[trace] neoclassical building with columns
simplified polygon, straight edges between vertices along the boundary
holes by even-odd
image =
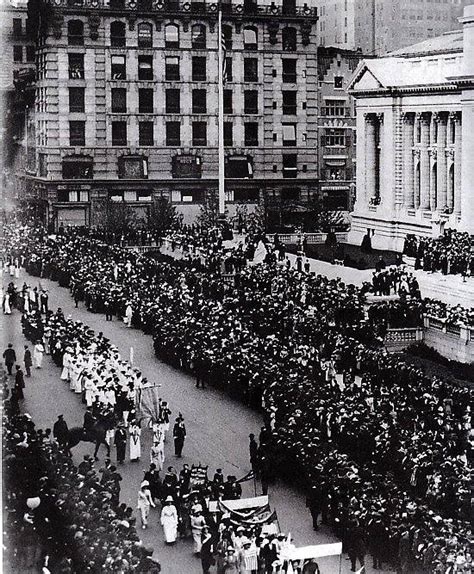
[[[462,19],[463,29],[449,33],[391,53],[385,57],[362,61],[355,72],[349,86],[349,92],[356,98],[357,120],[357,173],[356,196],[349,239],[351,243],[360,244],[364,235],[370,232],[373,248],[401,250],[407,233],[426,235],[438,234],[444,226],[474,233],[474,5],[465,8]]]

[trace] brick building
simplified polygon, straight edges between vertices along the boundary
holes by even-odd
[[[48,5],[38,51],[35,122],[36,126],[36,172],[25,175],[25,191],[29,197],[41,198],[48,207],[45,214],[51,224],[96,224],[105,206],[127,203],[146,216],[152,201],[166,197],[190,220],[199,212],[199,205],[218,187],[217,65],[218,52],[217,3],[136,0],[57,0]],[[227,208],[232,213],[237,202],[256,203],[259,198],[306,201],[313,193],[318,193],[318,136],[317,113],[318,100],[316,11],[306,5],[296,6],[292,0],[264,5],[247,0],[242,4],[223,3],[223,31],[226,47],[226,82],[224,95]]]

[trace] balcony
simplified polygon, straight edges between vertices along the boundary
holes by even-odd
[[[88,11],[92,9],[101,10],[141,12],[172,15],[180,15],[198,12],[203,15],[215,16],[218,11],[218,2],[191,2],[184,0],[142,0],[138,2],[134,0],[46,0],[46,3],[59,8],[65,8],[74,11],[83,10]],[[269,18],[291,20],[304,18],[317,19],[317,9],[307,5],[291,7],[278,6],[273,3],[266,5],[259,5],[252,1],[246,0],[244,4],[223,3],[223,13],[225,18],[240,17],[247,15],[257,18]]]

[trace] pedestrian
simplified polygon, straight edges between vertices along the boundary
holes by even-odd
[[[202,570],[203,574],[209,574],[210,568],[215,562],[213,555],[214,548],[213,547],[213,540],[209,529],[206,525],[202,530],[201,553],[201,558]]]
[[[129,425],[130,447],[130,461],[132,462],[139,461],[141,454],[141,429],[139,425],[135,420]]]
[[[126,306],[125,312],[124,323],[128,326],[126,327],[131,328],[132,324],[133,310],[131,305],[129,301]]]
[[[137,508],[140,513],[142,525],[142,529],[146,529],[148,524],[148,518],[150,510],[150,506],[154,508],[155,505],[152,499],[151,492],[149,488],[150,484],[146,479],[141,484],[138,493],[138,497]]]
[[[41,340],[37,340],[36,345],[35,343],[33,355],[36,369],[41,369],[42,367],[42,363],[45,349],[43,344]]]
[[[28,345],[24,345],[24,362],[26,374],[27,378],[31,376],[31,368],[33,363],[32,358],[31,352],[29,349]]]
[[[239,558],[236,556],[234,548],[229,546],[226,552],[226,556],[223,562],[223,570],[224,574],[239,574],[240,570],[239,562]]]
[[[53,435],[59,444],[60,447],[66,449],[68,445],[69,437],[69,431],[68,426],[62,414],[59,415],[57,420],[54,424],[53,429]]]
[[[181,458],[185,440],[186,434],[186,430],[185,426],[184,421],[181,414],[176,420],[173,430],[174,443],[175,447],[175,457]]]
[[[16,362],[16,354],[12,344],[10,342],[7,347],[3,353],[3,358],[7,369],[8,375],[12,375],[12,372],[13,366]]]
[[[47,314],[49,309],[48,306],[48,297],[49,299],[47,292],[44,290],[42,290],[40,296],[40,312],[43,314]]]
[[[115,438],[114,442],[116,447],[117,453],[117,462],[122,465],[125,460],[126,447],[127,439],[127,434],[126,430],[122,424],[120,424],[117,429],[115,434]]]
[[[203,528],[207,525],[201,511],[198,507],[195,512],[191,516],[191,528],[193,539],[193,550],[195,554],[199,555],[201,551],[202,539],[201,537]]]
[[[106,299],[104,303],[104,311],[105,313],[106,321],[113,321],[112,306],[110,299]]]
[[[163,528],[165,541],[167,544],[171,544],[175,542],[177,538],[178,520],[178,516],[176,508],[172,496],[168,496],[165,500],[165,503],[162,509],[160,521]]]
[[[345,546],[351,563],[351,571],[356,572],[356,562],[359,561],[361,567],[365,566],[366,544],[364,531],[360,526],[357,520],[353,520],[349,524],[346,537],[346,542]]]
[[[258,452],[259,446],[255,439],[255,435],[253,433],[249,435],[249,455],[251,467],[255,474],[257,474],[258,468]]]
[[[15,382],[15,388],[17,396],[19,400],[23,400],[24,399],[24,395],[23,390],[25,388],[24,375],[20,365],[16,365]]]

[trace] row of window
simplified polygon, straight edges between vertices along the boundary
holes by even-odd
[[[126,47],[127,43],[126,30],[126,24],[121,21],[115,21],[110,24],[110,43],[112,47]],[[137,25],[137,47],[142,48],[153,48],[153,24],[146,22],[142,22]],[[68,44],[75,46],[84,45],[84,23],[80,20],[69,20],[68,25]],[[191,45],[193,49],[207,49],[207,30],[205,24],[194,24],[191,28]],[[177,24],[169,23],[164,28],[165,48],[177,50],[180,46],[180,29]],[[243,28],[243,46],[245,50],[256,50],[258,46],[258,32],[256,27],[248,26]],[[282,31],[282,46],[285,51],[295,51],[297,46],[297,30],[293,27],[285,27]],[[225,49],[230,51],[233,47],[233,33],[231,25],[222,25],[222,32]]]

